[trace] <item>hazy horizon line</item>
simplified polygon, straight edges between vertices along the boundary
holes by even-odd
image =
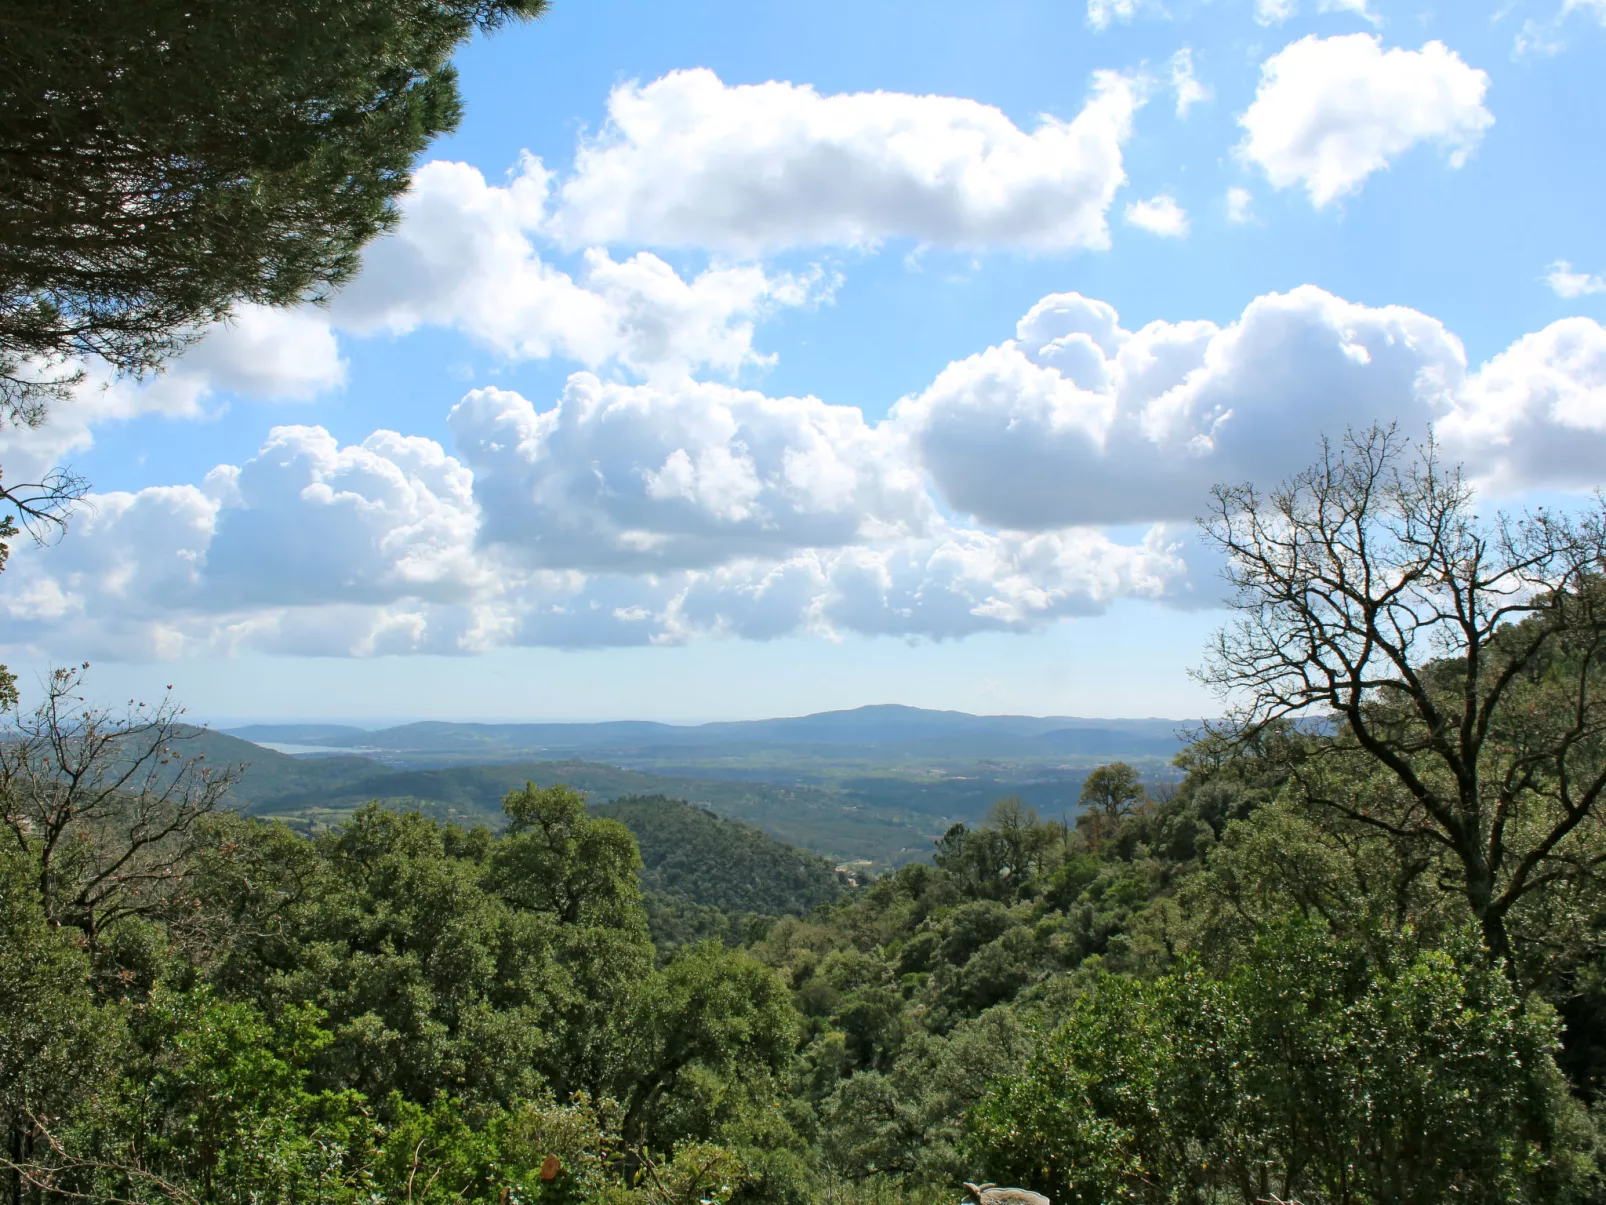
[[[667,719],[640,715],[623,715],[580,717],[560,717],[493,715],[449,716],[418,714],[391,717],[306,715],[242,716],[220,715],[199,716],[186,713],[185,722],[220,730],[253,726],[329,724],[374,731],[410,724],[432,722],[464,724],[551,724],[574,725],[643,722],[674,727],[696,727],[717,723],[754,723],[850,712],[873,707],[906,707],[912,710],[986,718],[1016,717],[1042,720],[1060,719],[1084,722],[1117,722],[1126,721],[1196,723],[1199,717],[1109,715],[1036,714],[1025,712],[972,712],[954,708],[925,708],[915,704],[875,703],[784,715],[736,716]]]

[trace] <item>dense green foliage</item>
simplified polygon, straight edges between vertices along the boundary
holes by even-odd
[[[753,958],[714,943],[694,946],[656,967],[637,880],[640,861],[633,838],[619,822],[591,817],[577,792],[531,788],[509,795],[503,835],[367,807],[339,831],[309,841],[281,827],[217,812],[200,819],[182,896],[159,917],[133,916],[92,931],[47,926],[33,841],[4,854],[0,1059],[14,1187],[135,1200],[356,1200],[374,1194],[437,1200],[497,1199],[511,1185],[530,1199],[656,1199],[626,1182],[662,1180],[701,1193],[768,1174],[795,1138],[762,1115],[795,1045],[796,1017],[780,981]],[[538,1169],[554,1153],[566,1169],[543,1187]]]
[[[944,827],[935,818],[883,802],[881,796],[850,796],[836,790],[758,781],[673,777],[584,761],[524,762],[412,770],[387,768],[365,758],[351,756],[298,758],[265,750],[220,733],[198,731],[190,745],[216,763],[249,763],[234,788],[234,798],[256,815],[283,820],[306,832],[341,825],[353,810],[376,798],[391,806],[465,824],[500,824],[502,797],[530,780],[542,785],[569,783],[599,802],[634,796],[661,795],[709,807],[720,815],[757,827],[779,840],[839,860],[865,858],[884,868],[926,855],[932,836]]]
[[[1063,1201],[1588,1201],[1596,1190],[1591,1072],[1603,1040],[1589,993],[1561,986],[1598,980],[1588,939],[1575,940],[1536,992],[1490,962],[1455,888],[1398,871],[1393,849],[1353,822],[1301,804],[1291,769],[1329,737],[1282,729],[1249,746],[1207,739],[1184,755],[1182,786],[1156,801],[1118,764],[1088,787],[1117,801],[1084,824],[1045,823],[1017,799],[1000,800],[980,827],[954,826],[922,862],[843,894],[826,864],[683,803],[644,798],[591,808],[567,787],[510,792],[501,833],[368,806],[316,836],[222,811],[196,818],[181,890],[105,925],[52,927],[35,844],[18,829],[4,862],[0,1067],[17,1202],[32,1185],[100,1200],[341,1201],[372,1197],[442,1201],[799,1202],[875,1190],[923,1200],[969,1178],[1026,1182]],[[687,943],[694,922],[723,939]]]
[[[621,822],[634,836],[643,862],[640,876],[654,942],[663,950],[715,935],[739,944],[752,932],[763,932],[766,918],[805,913],[838,897],[843,885],[829,860],[784,844],[751,827],[718,817],[704,809],[661,796],[629,796],[592,807],[592,815]]]
[[[1403,910],[1389,850],[1276,799],[1289,788],[1280,750],[1226,756],[1210,743],[1192,750],[1183,789],[1161,803],[1146,799],[1110,833],[1043,824],[1006,799],[982,829],[949,833],[933,867],[909,866],[812,919],[780,922],[755,951],[786,974],[808,1025],[800,1082],[817,1113],[822,1161],[850,1179],[889,1177],[913,1187],[985,1178],[1034,1186],[1060,1201],[1309,1201],[1594,1200],[1589,1083],[1564,1080],[1555,1056],[1600,1042],[1594,1014],[1560,1025],[1555,1007],[1491,963],[1454,889],[1412,879]],[[1565,1017],[1573,995],[1553,995]]]
[[[1251,1203],[1270,1199],[1399,1201],[1557,1199],[1575,1172],[1562,1127],[1579,1124],[1549,1055],[1555,1030],[1545,1010],[1525,1009],[1504,977],[1464,945],[1459,964],[1451,951],[1388,948],[1383,956],[1301,919],[1290,919],[1259,932],[1246,957],[1221,977],[1188,963],[1155,980],[1105,976],[1071,1008],[1070,1016],[1031,1057],[1023,1073],[998,1085],[975,1111],[976,1145],[998,1172],[1046,1187],[1059,1201],[1173,1200],[1179,1187],[1196,1196]]]

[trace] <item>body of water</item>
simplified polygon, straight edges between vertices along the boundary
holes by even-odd
[[[356,748],[269,742],[253,742],[264,748],[277,752],[290,755],[318,754],[331,755],[345,754],[354,755],[367,755],[373,751]]]

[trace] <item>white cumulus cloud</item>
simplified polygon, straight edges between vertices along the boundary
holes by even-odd
[[[1235,224],[1244,224],[1252,220],[1253,194],[1245,188],[1235,186],[1228,189],[1226,200],[1228,220]]]
[[[621,384],[579,371],[545,410],[511,390],[475,389],[450,414],[454,447],[385,430],[344,446],[320,426],[276,427],[252,458],[216,468],[199,482],[100,495],[59,545],[16,550],[0,602],[12,643],[62,655],[140,659],[243,648],[331,656],[477,652],[515,644],[585,647],[858,633],[937,639],[1033,630],[1138,597],[1178,607],[1213,605],[1214,565],[1188,528],[1215,482],[1274,481],[1308,463],[1321,436],[1382,419],[1437,438],[1495,495],[1533,488],[1590,489],[1606,460],[1606,327],[1570,317],[1523,338],[1475,369],[1444,325],[1413,309],[1358,305],[1309,286],[1253,299],[1234,322],[1158,321],[1129,330],[1110,304],[1071,293],[1046,296],[1017,323],[1015,338],[954,362],[878,423],[851,407],[684,379]]]
[[[1377,422],[1399,422],[1409,434],[1436,430],[1445,447],[1490,489],[1504,495],[1531,488],[1589,489],[1600,485],[1606,456],[1606,329],[1591,319],[1569,318],[1521,339],[1485,364],[1469,369],[1461,342],[1437,320],[1410,308],[1361,306],[1308,286],[1255,299],[1233,324],[1154,322],[1130,332],[1108,304],[1070,293],[1047,296],[1019,322],[1015,339],[949,365],[923,393],[900,401],[894,412],[940,500],[984,524],[1015,530],[1186,520],[1198,514],[1210,486],[1219,482],[1276,481],[1308,463],[1321,437]]]
[[[1606,278],[1601,275],[1576,272],[1567,260],[1557,260],[1550,267],[1545,278],[1547,284],[1558,297],[1571,300],[1584,296],[1606,293]]]
[[[1121,151],[1143,91],[1137,82],[1108,72],[1097,74],[1087,106],[1069,122],[1046,116],[1028,133],[997,109],[968,99],[880,92],[829,95],[785,82],[730,86],[706,68],[674,72],[652,82],[623,84],[610,94],[607,125],[577,153],[574,174],[562,184],[549,230],[568,245],[692,246],[747,254],[793,246],[864,245],[899,236],[946,246],[1021,245],[1046,248],[1103,248],[1109,243],[1105,213],[1125,178]]]
[[[92,445],[95,426],[150,414],[200,419],[222,395],[303,402],[344,385],[347,367],[341,340],[381,333],[403,335],[424,326],[452,327],[508,361],[559,357],[595,368],[615,367],[639,377],[677,379],[699,369],[725,374],[774,361],[755,347],[755,325],[780,310],[828,301],[837,279],[819,271],[773,272],[754,264],[716,265],[688,278],[648,251],[617,261],[603,248],[587,249],[577,278],[546,263],[538,246],[550,179],[538,161],[526,157],[504,185],[490,185],[476,168],[437,160],[417,169],[396,229],[367,247],[360,273],[326,305],[281,309],[244,305],[229,320],[208,330],[163,372],[141,380],[113,380],[102,365],[87,364],[87,382],[70,405],[58,407],[41,429],[0,431],[0,454],[11,481],[29,479]]]
[[[1513,491],[1525,488],[1594,489],[1606,482],[1606,328],[1588,318],[1567,318],[1523,338],[1479,368],[1458,394],[1454,410],[1437,427],[1448,451],[1462,459],[1494,491]]]
[[[1262,169],[1277,188],[1304,186],[1314,204],[1321,207],[1358,190],[1369,176],[1421,142],[1432,143],[1445,150],[1451,167],[1460,167],[1495,119],[1483,104],[1489,81],[1486,73],[1471,67],[1442,43],[1433,40],[1417,51],[1396,48],[1385,51],[1377,35],[1357,34],[1323,39],[1313,36],[1296,41],[1266,61],[1254,100],[1239,121],[1246,133],[1238,154]]]
[[[93,445],[95,428],[152,414],[175,419],[198,419],[208,413],[208,402],[225,393],[256,399],[303,401],[344,384],[348,366],[326,321],[313,308],[279,309],[248,305],[240,307],[229,321],[214,328],[168,365],[166,371],[140,380],[114,377],[102,363],[84,364],[85,380],[73,399],[52,409],[45,423],[35,428],[8,427],[0,431],[0,457],[8,482],[34,481]]]
[[[1161,237],[1183,237],[1188,231],[1188,219],[1185,211],[1171,196],[1162,194],[1149,199],[1129,203],[1123,215],[1126,223]]]
[[[767,273],[757,266],[713,267],[687,281],[658,257],[644,251],[618,263],[600,248],[587,251],[579,280],[543,261],[532,237],[543,222],[550,177],[537,161],[527,158],[507,185],[489,185],[479,171],[465,164],[437,161],[420,168],[403,203],[403,220],[396,231],[368,248],[361,273],[334,301],[333,320],[348,331],[405,333],[425,324],[453,326],[512,360],[561,356],[596,368],[612,362],[644,375],[704,368],[727,372],[764,359],[753,347],[754,320],[778,308],[803,304],[820,293],[820,278]]]
[[[1176,97],[1175,112],[1177,117],[1182,118],[1196,105],[1208,101],[1213,95],[1212,90],[1198,80],[1194,73],[1191,49],[1184,47],[1176,52],[1170,61],[1169,78]]]
[[[474,491],[485,514],[481,539],[517,550],[528,562],[548,567],[639,571],[704,567],[740,557],[783,556],[801,548],[833,547],[926,527],[930,510],[919,474],[899,455],[890,431],[875,429],[852,407],[828,405],[813,398],[777,398],[713,383],[683,381],[671,386],[613,384],[583,372],[571,377],[557,406],[542,413],[518,393],[493,389],[474,390],[453,410],[450,422],[460,455],[475,473]]]
[[[267,640],[287,624],[326,631],[333,615],[469,603],[495,581],[473,548],[476,521],[468,474],[433,441],[381,431],[356,446],[342,447],[321,427],[276,427],[256,456],[238,466],[219,466],[200,484],[96,495],[59,545],[24,551],[15,564],[19,587],[0,598],[14,632],[99,656],[164,656]],[[302,652],[349,652],[348,646],[312,640],[296,646]]]
[[[1255,299],[1239,320],[1224,328],[1206,321],[1156,322],[1129,332],[1109,305],[1071,293],[1048,296],[1021,320],[1014,340],[949,365],[923,393],[900,402],[894,414],[917,449],[936,491],[949,505],[989,524],[1038,531],[1068,525],[1190,519],[1214,482],[1275,479],[1307,462],[1320,435],[1382,418],[1422,430],[1449,409],[1449,394],[1465,369],[1462,346],[1440,323],[1411,309],[1362,307],[1308,286]]]
[[[1123,596],[1194,605],[1184,542],[1160,527],[1133,545],[1090,530],[1026,534],[957,527],[932,518],[918,530],[873,524],[847,543],[792,549],[784,538],[754,540],[735,530],[719,556],[707,556],[708,530],[749,516],[764,492],[743,484],[716,483],[687,528],[703,527],[703,567],[643,566],[621,556],[611,565],[574,543],[565,554],[532,529],[498,521],[494,508],[520,502],[495,493],[472,497],[468,470],[433,442],[381,432],[358,446],[341,446],[319,428],[280,428],[245,465],[219,467],[199,486],[160,487],[98,497],[69,540],[51,549],[20,549],[1,605],[13,643],[95,657],[135,660],[250,648],[275,653],[339,656],[474,652],[517,643],[578,648],[680,642],[714,634],[763,640],[800,632],[829,638],[848,632],[953,639],[981,631],[1029,631],[1061,618],[1098,613]],[[660,518],[657,535],[675,525]]]
[[[225,323],[178,360],[160,380],[170,386],[181,381],[196,388],[262,398],[306,400],[345,383],[346,366],[335,338],[317,309],[275,309],[258,306],[243,306]]]

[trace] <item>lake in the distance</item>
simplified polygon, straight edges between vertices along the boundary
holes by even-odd
[[[290,755],[315,754],[336,754],[365,755],[373,751],[354,748],[258,741],[254,743],[264,748],[277,752]]]

